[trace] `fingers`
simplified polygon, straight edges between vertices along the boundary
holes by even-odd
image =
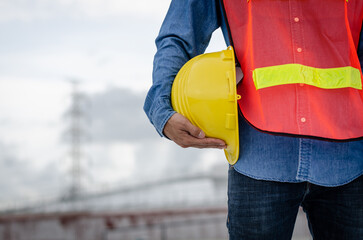
[[[176,142],[178,145],[184,148],[194,147],[195,148],[212,148],[225,149],[226,147],[225,143],[219,139],[211,138],[198,139],[193,137],[187,136],[184,137],[179,139],[181,141]]]
[[[205,138],[205,134],[202,130],[190,123],[191,122],[186,119],[183,119],[184,123],[184,125],[186,132],[187,132],[192,136],[196,138],[203,139],[201,138]]]
[[[176,113],[171,117],[167,123],[164,128],[164,134],[180,146],[184,148],[192,147],[199,148],[216,148],[223,149],[227,147],[224,141],[220,139],[206,137],[204,132],[200,129],[192,124],[191,124],[189,120],[180,114]]]

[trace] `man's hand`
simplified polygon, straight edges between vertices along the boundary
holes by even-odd
[[[173,141],[180,146],[184,148],[192,147],[199,148],[216,148],[223,149],[227,147],[224,141],[219,139],[213,138],[207,138],[202,130],[195,126],[186,118],[182,114],[176,113],[169,119],[164,128],[164,134]]]

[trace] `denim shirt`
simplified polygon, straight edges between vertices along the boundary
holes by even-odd
[[[343,142],[336,142],[294,137],[277,136],[260,132],[249,125],[241,116],[239,123],[240,131],[240,156],[234,167],[238,172],[256,179],[286,182],[301,182],[305,181],[322,186],[338,186],[349,182],[363,174],[363,140]],[[153,84],[146,97],[144,108],[147,115],[159,134],[163,136],[164,125],[175,112],[171,107],[170,98],[172,83],[180,68],[190,59],[204,52],[210,40],[212,34],[217,28],[221,27],[227,46],[229,45],[228,34],[222,11],[218,0],[173,0],[163,23],[156,41],[157,51],[154,58],[153,79]],[[362,66],[363,60],[363,38],[361,33],[358,55]],[[268,37],[265,42],[268,44]]]

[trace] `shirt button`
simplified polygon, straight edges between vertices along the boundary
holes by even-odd
[[[300,119],[302,123],[305,123],[306,122],[306,118],[303,117]]]
[[[300,52],[298,53],[302,52],[302,48],[297,48],[297,52]]]
[[[295,22],[299,22],[301,20],[297,17],[295,17],[294,20]]]

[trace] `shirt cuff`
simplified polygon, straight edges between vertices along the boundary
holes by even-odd
[[[151,119],[153,124],[157,131],[160,136],[168,138],[164,135],[163,131],[165,126],[167,122],[171,117],[173,115],[177,112],[170,107],[170,100],[163,98],[161,100],[160,98],[156,105],[152,111],[152,115]]]

